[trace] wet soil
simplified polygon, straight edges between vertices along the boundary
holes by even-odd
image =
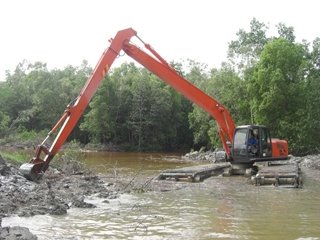
[[[89,203],[85,202],[85,196],[96,194],[102,198],[116,198],[121,192],[121,186],[111,183],[107,183],[98,176],[89,172],[77,172],[71,175],[67,173],[53,169],[49,169],[42,179],[37,182],[28,181],[19,173],[18,166],[12,165],[8,163],[0,155],[0,239],[38,239],[28,231],[28,229],[17,227],[10,228],[8,227],[1,227],[1,219],[11,215],[26,216],[30,216],[42,214],[50,214],[59,215],[66,214],[68,209],[73,207],[82,208],[91,208],[96,207]]]
[[[320,167],[320,154],[316,155],[309,155],[302,157],[293,157],[292,160],[298,162],[300,167],[301,167],[303,175],[308,177],[314,180],[320,184],[320,173],[319,175]]]

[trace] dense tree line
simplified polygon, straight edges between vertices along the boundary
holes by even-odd
[[[204,64],[189,60],[184,63],[171,63],[185,78],[225,105],[232,115],[236,125],[251,124],[262,124],[268,126],[274,136],[288,140],[291,152],[295,154],[304,154],[320,152],[320,38],[316,38],[312,43],[306,41],[296,42],[293,28],[281,23],[276,26],[278,31],[277,36],[268,36],[268,25],[253,19],[248,30],[239,30],[237,38],[229,43],[228,58],[219,69],[210,69]],[[205,146],[212,148],[220,146],[220,142],[215,121],[206,113],[187,100],[144,68],[138,67],[133,63],[124,63],[120,67],[114,68],[102,83],[82,118],[70,138],[85,143],[92,142],[100,144],[112,143],[129,150],[169,150]],[[62,114],[67,104],[76,97],[92,70],[85,61],[78,67],[69,66],[63,69],[48,70],[46,64],[38,62],[31,64],[25,61],[17,66],[14,72],[7,72],[5,81],[0,82],[0,137],[4,138],[13,133],[39,132],[44,130],[49,131]]]
[[[90,140],[102,143],[112,142],[117,145],[126,144],[128,149],[141,150],[173,150],[183,146],[192,144],[192,137],[188,125],[188,113],[191,108],[191,104],[180,95],[166,85],[145,69],[136,67],[133,63],[129,63],[113,70],[113,71],[102,84],[93,100],[90,104],[90,111],[84,115],[84,119],[79,128],[88,133]]]

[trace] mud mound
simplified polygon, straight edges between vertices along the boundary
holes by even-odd
[[[309,178],[310,178],[319,182],[320,182],[320,177],[319,173],[320,167],[320,156],[319,154],[317,155],[309,155],[301,157],[293,157],[294,160],[298,162],[301,167],[303,174]]]
[[[7,227],[1,228],[1,225],[0,228],[0,239],[3,240],[37,240],[38,238],[30,232],[28,228],[22,227]]]
[[[10,169],[7,165],[5,161],[0,154],[0,175],[4,176],[9,174],[10,173]]]
[[[84,202],[84,197],[90,195],[97,193],[110,193],[107,195],[113,195],[112,191],[118,191],[118,189],[110,189],[98,176],[90,174],[69,175],[52,169],[47,171],[43,178],[38,182],[27,181],[18,171],[18,166],[12,166],[6,163],[2,157],[0,157],[0,217],[8,216],[12,214],[16,214],[20,216],[31,216],[41,214],[54,214],[58,215],[65,214],[70,207],[94,207]]]
[[[59,215],[66,214],[68,209],[72,207],[91,208],[96,206],[85,202],[85,196],[101,193],[107,194],[100,194],[101,197],[106,196],[115,196],[114,192],[120,192],[114,185],[106,185],[98,176],[91,174],[82,174],[72,175],[58,171],[50,168],[39,182],[32,182],[25,179],[18,171],[18,166],[9,165],[0,155],[0,239],[38,239],[28,231],[28,229],[17,227],[5,227],[1,228],[1,218],[15,214],[22,216],[29,216],[45,214],[50,214]]]
[[[316,170],[320,170],[320,155],[308,155],[303,157],[297,158],[297,159],[303,167],[304,167]]]
[[[193,161],[198,162],[207,162],[212,163],[221,162],[225,162],[226,160],[226,155],[224,151],[218,149],[214,151],[205,151],[204,148],[202,148],[198,151],[193,151],[189,153],[188,153],[184,156],[183,157],[184,159]]]

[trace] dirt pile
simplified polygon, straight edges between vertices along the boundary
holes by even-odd
[[[300,165],[303,167],[315,170],[320,170],[320,154],[318,155],[309,155],[302,157],[295,157],[293,158],[297,161],[299,161]]]
[[[32,182],[25,179],[18,171],[18,167],[7,163],[0,155],[0,223],[2,218],[15,214],[22,216],[30,216],[42,214],[52,214],[59,215],[66,214],[68,209],[72,207],[85,208],[91,208],[96,206],[85,202],[84,197],[98,193],[106,193],[104,194],[96,194],[101,197],[116,196],[120,191],[115,184],[106,184],[96,175],[83,173],[75,175],[70,175],[56,170],[50,169],[39,182]],[[11,228],[3,227],[0,232],[0,239],[36,239],[27,229],[16,227]]]
[[[205,148],[202,148],[198,151],[192,151],[184,156],[183,157],[184,159],[199,162],[206,162],[211,163],[224,162],[226,159],[226,155],[224,151],[219,149],[218,149],[214,151],[205,151]]]
[[[0,225],[0,239],[3,240],[20,240],[18,239],[25,240],[34,240],[38,239],[37,236],[36,236],[30,232],[28,228],[22,227],[3,227],[3,229]]]
[[[301,157],[292,157],[292,160],[298,162],[300,167],[301,167],[303,175],[308,177],[309,178],[314,180],[320,182],[320,176],[319,172],[320,168],[320,154],[316,155],[309,155]]]

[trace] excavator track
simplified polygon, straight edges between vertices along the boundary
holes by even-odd
[[[283,163],[279,164],[272,164],[267,166],[263,166],[258,172],[256,175],[252,176],[251,180],[253,184],[258,185],[270,185],[287,187],[300,188],[302,187],[302,175],[301,170],[298,164],[299,163]]]

